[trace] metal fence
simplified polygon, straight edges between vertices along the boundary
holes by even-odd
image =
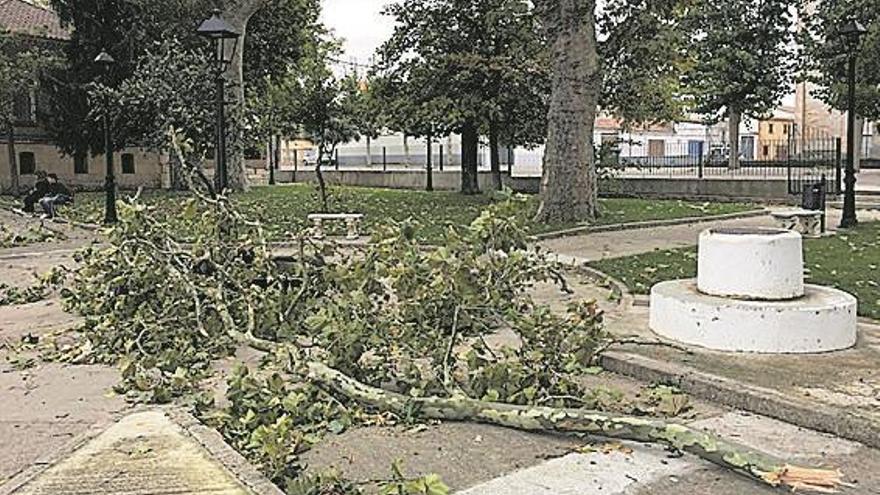
[[[804,137],[792,136],[787,139],[776,140],[760,139],[748,146],[741,146],[738,164],[731,166],[729,144],[695,141],[657,144],[658,139],[648,147],[638,144],[626,143],[621,147],[630,152],[626,154],[614,148],[605,151],[600,159],[603,167],[619,177],[636,178],[760,179],[775,180],[787,180],[790,194],[801,194],[804,188],[821,181],[823,177],[828,180],[828,194],[838,194],[841,190],[841,140],[835,137],[815,135]],[[633,153],[634,149],[648,154]]]

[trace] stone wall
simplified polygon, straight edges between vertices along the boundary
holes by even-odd
[[[630,196],[681,199],[716,200],[742,200],[790,202],[797,199],[788,194],[787,180],[743,179],[681,179],[629,178],[603,181],[599,187],[603,195],[616,196]],[[419,170],[409,171],[324,171],[324,177],[328,184],[399,189],[411,189],[424,190],[426,185],[426,172]],[[539,192],[541,179],[537,177],[505,177],[503,182],[514,191],[533,194]],[[434,190],[456,191],[460,185],[460,173],[456,171],[434,172]],[[277,178],[278,183],[316,183],[315,171],[279,171]],[[491,186],[491,173],[481,172],[479,176],[481,190],[489,190]]]

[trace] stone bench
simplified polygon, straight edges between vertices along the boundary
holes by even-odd
[[[810,210],[800,209],[798,210],[788,210],[771,212],[771,215],[776,222],[779,228],[797,232],[806,237],[819,237],[823,234],[824,212],[817,210]]]
[[[308,219],[313,223],[313,236],[318,239],[323,239],[325,236],[323,225],[323,221],[346,221],[347,230],[346,239],[354,240],[359,238],[359,224],[365,215],[361,214],[335,213],[337,214],[312,214],[308,215]]]

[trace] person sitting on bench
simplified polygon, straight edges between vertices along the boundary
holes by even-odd
[[[49,183],[47,179],[47,175],[45,171],[40,170],[35,173],[36,177],[36,181],[33,188],[30,189],[23,199],[23,211],[26,213],[34,213],[35,209],[34,207],[37,202],[48,194],[49,190]]]
[[[54,218],[56,213],[57,207],[69,203],[73,202],[73,193],[65,186],[59,182],[56,174],[49,174],[47,176],[49,185],[47,193],[39,202],[44,211],[43,218]]]

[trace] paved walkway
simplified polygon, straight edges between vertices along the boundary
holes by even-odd
[[[704,230],[711,227],[774,227],[773,219],[768,215],[766,216],[730,220],[699,222],[684,225],[657,227],[642,229],[592,233],[543,241],[541,244],[553,252],[582,259],[588,261],[629,256],[658,250],[693,246],[698,243],[699,234]],[[829,210],[827,220],[828,229],[832,229],[839,224],[841,211],[837,210]],[[880,212],[871,210],[859,212],[860,221],[880,221]]]

